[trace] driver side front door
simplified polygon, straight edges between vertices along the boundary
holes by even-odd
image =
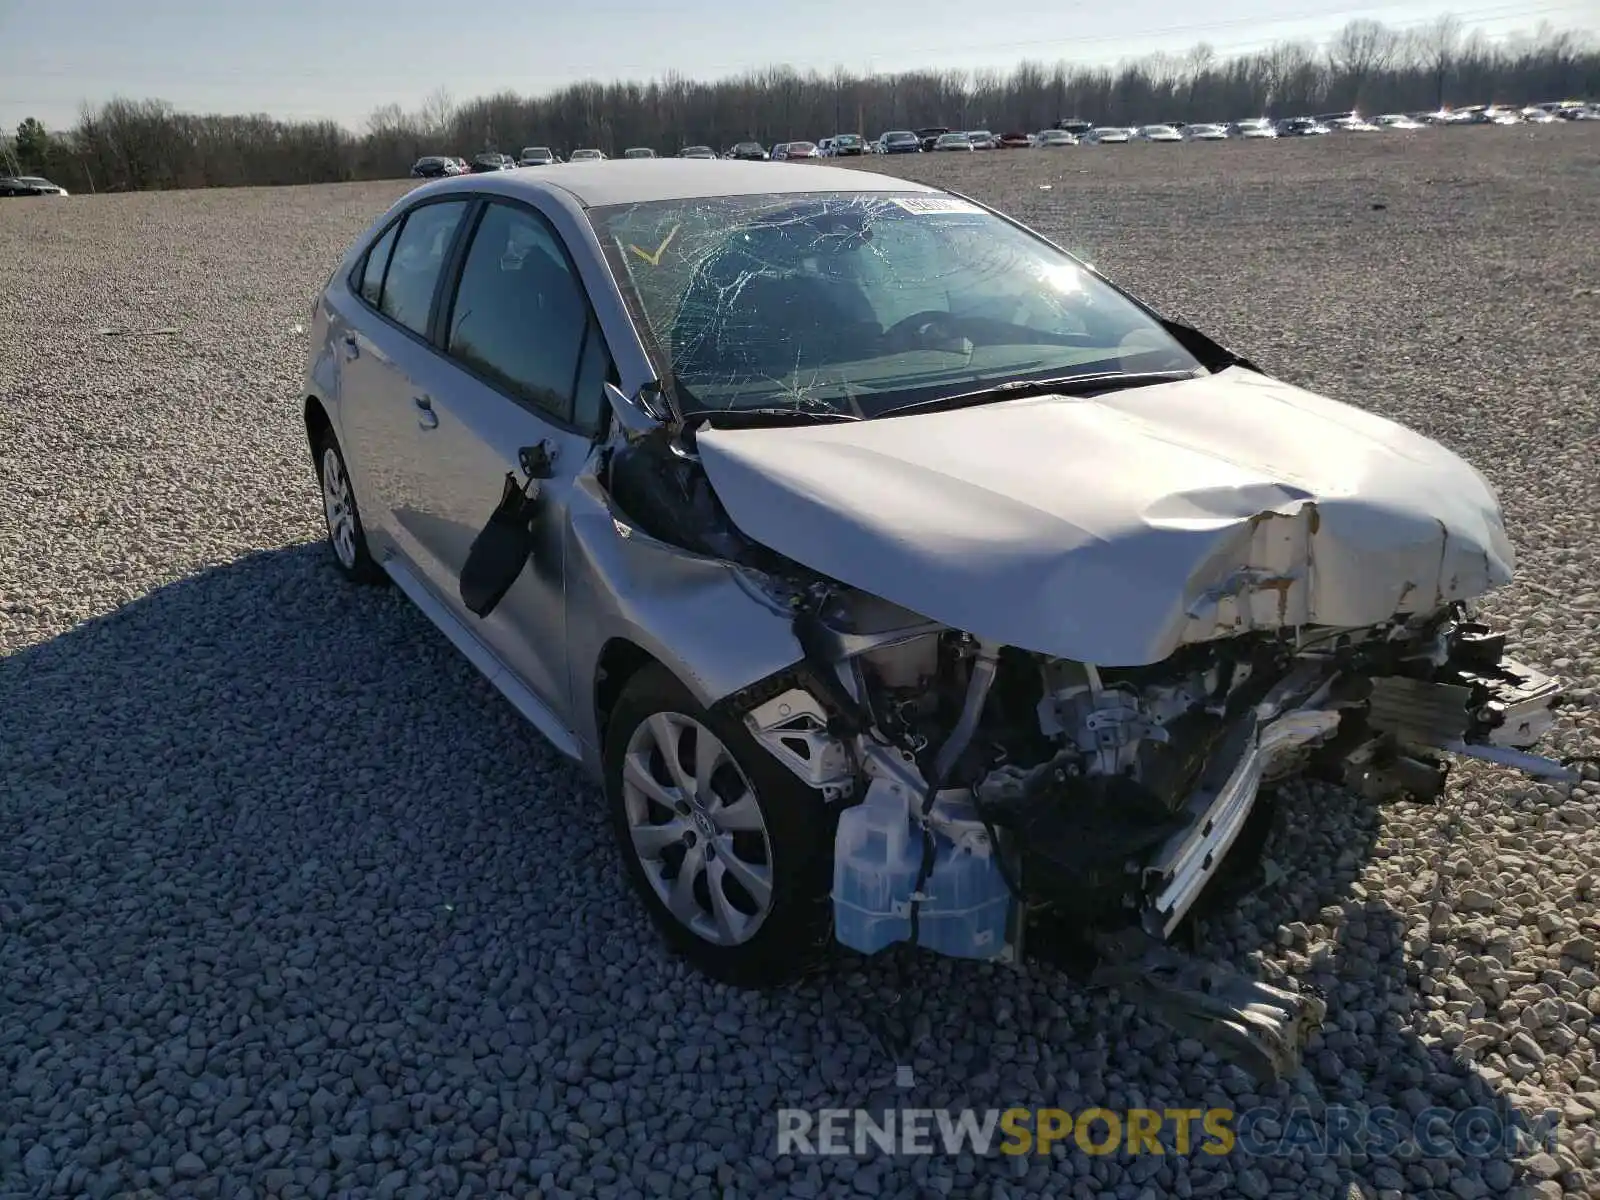
[[[573,482],[594,449],[611,361],[583,288],[559,235],[535,208],[494,196],[474,216],[457,278],[441,304],[437,349],[417,384],[429,402],[430,424],[420,435],[419,473],[409,527],[422,540],[428,582],[456,617],[565,723],[570,701],[565,606],[565,534]],[[535,481],[534,552],[500,603],[483,618],[467,608],[460,590],[461,572],[473,543],[500,501],[508,473],[525,484],[524,451],[548,461],[547,477]]]

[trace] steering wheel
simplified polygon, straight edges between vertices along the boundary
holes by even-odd
[[[952,342],[963,337],[959,329],[959,320],[946,311],[938,310],[923,310],[898,321],[885,331],[885,339],[894,344],[937,344],[941,342]]]

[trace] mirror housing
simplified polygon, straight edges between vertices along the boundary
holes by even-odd
[[[657,415],[644,398],[645,389],[631,399],[614,384],[608,381],[604,385],[605,394],[613,414],[625,440],[631,442],[639,439],[664,425],[664,418]]]
[[[460,573],[458,588],[465,607],[480,618],[487,617],[505,596],[522,572],[533,552],[535,541],[534,521],[539,501],[536,478],[520,485],[514,474],[507,472],[500,501],[473,543]]]

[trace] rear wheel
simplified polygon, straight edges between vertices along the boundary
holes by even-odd
[[[831,933],[830,888],[835,811],[765,752],[739,723],[709,714],[667,670],[654,664],[636,674],[625,687],[608,724],[605,759],[606,788],[615,837],[633,884],[668,944],[713,979],[740,986],[769,986],[792,980],[824,955]]]
[[[328,540],[336,563],[342,573],[353,582],[371,584],[386,582],[388,577],[369,552],[357,502],[350,481],[349,473],[336,437],[331,428],[324,428],[318,436],[313,447],[323,501]]]

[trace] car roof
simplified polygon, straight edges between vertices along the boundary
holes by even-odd
[[[575,175],[547,167],[528,167],[500,173],[491,182],[496,191],[528,189],[529,194],[559,188],[589,207],[723,196],[826,192],[934,193],[937,189],[895,177],[844,168],[730,160],[692,161],[670,158],[649,159],[608,159]],[[438,184],[445,190],[472,190],[489,186],[482,177],[463,177]]]

